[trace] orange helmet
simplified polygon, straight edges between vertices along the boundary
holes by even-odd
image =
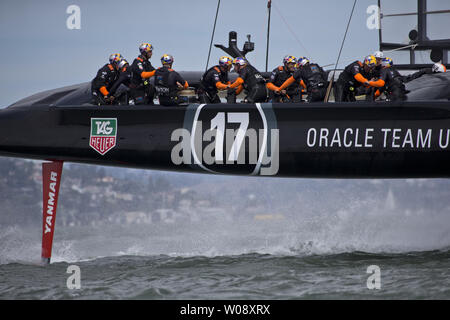
[[[220,57],[219,61],[219,65],[222,66],[231,66],[233,62],[233,61],[230,57],[226,56],[221,56],[223,57]]]
[[[173,56],[172,56],[168,54],[164,54],[161,58],[161,62],[163,65],[168,64],[172,64],[174,60]]]
[[[112,54],[109,56],[109,60],[110,64],[118,65],[123,58],[120,53],[114,53],[116,54]]]
[[[446,72],[446,68],[445,65],[444,65],[440,63],[435,63],[432,67],[432,72],[435,73],[444,73]]]
[[[364,60],[364,65],[366,65],[371,68],[374,68],[377,64],[377,62],[375,56],[371,55],[367,56]]]
[[[247,64],[247,63],[245,59],[241,57],[238,57],[234,59],[233,63],[234,65],[238,65],[243,66]]]

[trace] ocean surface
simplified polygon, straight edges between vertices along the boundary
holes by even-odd
[[[450,299],[450,228],[439,215],[425,217],[378,212],[378,216],[367,211],[358,214],[346,212],[338,215],[304,216],[294,219],[266,216],[259,219],[219,219],[180,223],[136,224],[56,227],[52,263],[47,266],[40,265],[40,248],[41,226],[23,226],[13,225],[0,227],[0,299],[250,299]],[[79,268],[79,289],[73,287],[74,279],[73,265]]]

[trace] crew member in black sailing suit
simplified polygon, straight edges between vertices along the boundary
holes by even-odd
[[[242,57],[239,57],[234,59],[233,63],[235,71],[239,74],[239,76],[234,83],[230,85],[230,89],[236,88],[236,94],[238,94],[244,89],[247,94],[243,101],[244,103],[248,103],[265,102],[267,98],[267,92],[265,84],[265,80],[261,74]]]
[[[440,63],[436,63],[430,68],[428,68],[422,69],[410,75],[402,77],[404,78],[405,82],[409,82],[418,78],[424,75],[429,74],[440,73],[444,73],[447,71],[446,66]]]
[[[155,78],[155,85],[156,93],[158,96],[160,105],[167,106],[175,106],[185,102],[179,97],[178,92],[180,90],[186,89],[189,87],[188,82],[183,79],[180,74],[173,70],[172,66],[174,59],[171,55],[165,54],[160,58],[163,66],[157,69],[154,74]]]
[[[110,90],[111,95],[115,97],[113,104],[128,105],[128,99],[129,87],[131,83],[131,72],[129,63],[124,59],[122,59],[118,66],[119,77],[114,83]],[[117,91],[121,86],[122,85],[127,89],[125,90]]]
[[[383,91],[385,92],[388,101],[403,101],[407,100],[406,91],[404,83],[403,77],[393,66],[393,60],[390,58],[383,58],[382,63],[381,62],[382,67],[379,79],[373,82],[374,85],[379,88],[375,93],[374,96],[375,99],[380,96]]]
[[[118,66],[120,62],[123,58],[120,54],[116,53],[117,54],[111,54],[109,58],[109,64],[105,64],[103,67],[98,70],[96,77],[92,80],[91,85],[91,91],[93,99],[93,104],[100,105],[104,105],[111,104],[114,100],[114,96],[110,92],[111,88],[118,78]]]
[[[374,87],[370,84],[370,80],[373,75],[374,70],[377,64],[376,59],[373,55],[365,57],[364,64],[357,60],[349,65],[342,71],[334,88],[335,102],[352,102],[356,101],[355,96],[355,91],[360,87],[364,85],[366,87]]]
[[[154,93],[154,87],[150,84],[149,79],[151,76],[151,72],[155,70],[150,61],[149,60],[151,57],[153,48],[151,44],[147,43],[142,43],[139,48],[141,54],[134,60],[131,66],[132,77],[130,87],[130,93],[135,105],[139,105],[146,104],[153,105]]]
[[[219,60],[219,64],[211,68],[204,73],[201,78],[200,85],[197,91],[198,98],[200,103],[221,103],[220,97],[218,95],[218,90],[225,90],[229,89],[230,83],[228,77],[228,72],[230,71],[232,64],[232,59],[226,56],[222,56]]]
[[[308,59],[304,58],[299,62],[300,68],[288,79],[278,88],[276,92],[280,92],[286,88],[294,83],[300,84],[302,81],[306,87],[308,96],[308,102],[312,102],[323,101],[326,95],[327,87],[327,74],[319,65],[314,63],[310,63]]]
[[[287,86],[283,91],[279,90],[277,94],[278,87],[282,85],[285,81],[293,75],[296,70],[297,60],[294,56],[285,56],[283,60],[283,66],[280,66],[274,69],[271,74],[270,79],[266,86],[269,91],[269,98],[274,102],[301,102],[301,90],[299,86],[294,84]]]
[[[379,79],[381,74],[382,66],[382,61],[384,58],[384,53],[380,51],[375,51],[377,52],[372,53],[376,60],[376,65],[373,69],[368,79]],[[375,95],[375,93],[377,89],[378,88],[370,86],[368,87],[360,86],[356,95],[366,95],[366,101],[374,101]]]

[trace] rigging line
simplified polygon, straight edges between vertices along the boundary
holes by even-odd
[[[383,50],[384,53],[386,53],[398,51],[403,50],[408,48],[412,48],[413,51],[418,45],[419,44],[411,44],[413,45],[409,45],[402,47],[398,48],[389,50]],[[333,64],[335,63],[330,63],[332,64],[323,65],[322,67],[324,68],[335,65]],[[347,60],[346,64],[347,63],[349,63],[355,60]],[[337,69],[337,68],[334,70],[344,70],[342,69]]]
[[[275,9],[280,16],[282,20],[287,27],[290,32],[293,36],[297,42],[307,54],[309,58],[313,58],[312,57],[306,48],[301,42],[293,31],[292,29],[284,17],[276,4],[277,3],[273,3],[273,5]]]
[[[268,16],[267,33],[267,37],[266,54],[266,65],[265,70],[267,73],[268,69],[268,62],[269,48],[270,30],[271,12],[271,0],[268,0],[267,9],[268,7]]]
[[[423,64],[427,64],[429,62],[426,62],[426,57],[425,59],[423,55],[424,53],[424,52],[420,50],[418,51],[420,55],[420,59],[421,58]]]
[[[217,8],[216,12],[216,16],[215,17],[213,29],[212,33],[211,38],[209,49],[209,50],[205,72],[209,69],[208,68],[210,57],[213,41],[214,36],[216,27],[216,24],[218,16],[220,4],[220,0],[218,0]]]
[[[334,80],[335,74],[340,58],[344,45],[347,35],[348,31],[352,18],[357,1],[358,0],[354,0],[354,2],[351,13],[349,19],[341,46],[337,59],[333,72],[332,78],[328,87],[327,90],[326,96],[324,102],[328,102],[329,97]]]
[[[408,48],[412,48],[413,51],[418,45],[419,44],[411,44],[413,45],[409,45],[402,47],[398,48],[389,50],[383,50],[384,53],[386,53],[398,51],[403,50]],[[322,67],[324,68],[335,65],[334,64],[335,63],[324,65]],[[354,60],[348,60],[347,63],[349,63]],[[344,70],[342,69],[337,69],[337,68],[334,70]]]

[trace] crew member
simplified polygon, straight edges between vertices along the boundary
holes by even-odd
[[[381,70],[383,69],[382,62],[385,57],[383,52],[380,51],[376,51],[373,55],[375,57],[376,61],[376,66],[373,70],[371,74],[371,79],[377,79],[379,78],[381,74]],[[375,89],[372,87],[368,88],[373,90],[372,91]]]
[[[111,88],[118,78],[118,66],[123,57],[120,54],[116,53],[110,55],[109,59],[109,63],[104,65],[103,67],[98,70],[96,77],[92,80],[91,85],[91,90],[93,98],[93,103],[97,105],[103,105],[110,104],[114,101],[114,97],[110,93]]]
[[[228,78],[228,73],[231,68],[233,60],[227,56],[222,56],[219,60],[219,64],[211,68],[204,73],[201,78],[199,89],[197,90],[198,98],[200,103],[221,103],[220,97],[218,95],[218,90],[226,90],[229,88],[230,82]]]
[[[283,66],[278,67],[272,71],[269,81],[266,86],[269,91],[269,98],[274,102],[301,102],[301,91],[299,85],[292,84],[280,90],[277,89],[288,79],[293,75],[296,70],[297,63],[297,59],[293,56],[285,56],[283,60]]]
[[[161,57],[162,67],[156,69],[154,73],[155,79],[155,85],[156,93],[159,99],[160,105],[167,106],[174,106],[178,105],[184,101],[179,97],[178,92],[180,90],[186,89],[189,87],[188,82],[183,79],[180,74],[172,69],[172,65],[174,60],[173,56],[166,54]]]
[[[356,101],[355,96],[355,91],[362,86],[367,87],[374,87],[370,80],[374,74],[374,69],[376,66],[376,58],[372,55],[365,57],[364,63],[359,62],[361,61],[356,61],[347,66],[342,72],[339,77],[334,89],[335,99],[336,102],[346,102],[344,101],[352,102]]]
[[[315,63],[310,63],[309,59],[303,58],[299,63],[300,68],[278,88],[277,88],[276,92],[279,92],[283,90],[294,83],[303,83],[306,87],[308,97],[307,102],[313,102],[322,101],[325,99],[327,88],[327,74],[319,65]]]
[[[151,57],[153,48],[151,44],[147,43],[142,43],[139,47],[140,54],[133,62],[131,66],[131,71],[132,75],[130,87],[130,93],[134,101],[134,104],[139,105],[146,104],[153,105],[153,101],[155,92],[154,87],[150,84],[149,79],[151,76],[151,72],[155,70],[155,69],[149,60]]]
[[[390,58],[383,58],[382,62],[382,66],[380,78],[376,81],[373,82],[373,86],[380,88],[375,91],[375,98],[379,97],[384,90],[388,101],[403,101],[407,99],[405,86],[403,81],[403,77],[393,66],[393,60]]]
[[[244,89],[247,95],[242,102],[247,103],[265,102],[267,98],[267,93],[265,84],[265,80],[258,70],[249,64],[243,57],[238,57],[233,60],[234,69],[239,75],[239,76],[234,83],[230,85],[230,89],[236,88],[236,94],[238,94]]]
[[[436,63],[430,68],[426,68],[418,71],[410,75],[404,77],[405,82],[409,82],[422,76],[426,74],[443,73],[445,73],[447,71],[445,65],[444,65],[440,63]]]
[[[131,82],[131,77],[132,77],[130,65],[126,59],[122,59],[118,65],[118,70],[119,74],[118,78],[113,85],[110,90],[111,95],[115,97],[115,103],[123,105],[128,105],[128,97],[129,89]],[[119,89],[121,86],[125,87],[124,90]]]

